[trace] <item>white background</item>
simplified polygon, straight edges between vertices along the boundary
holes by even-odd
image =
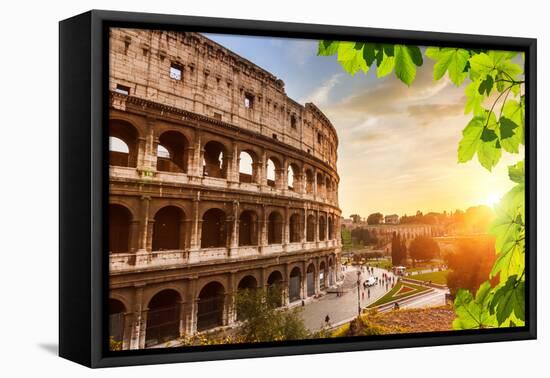
[[[333,1],[323,6],[320,1],[257,1],[250,2],[231,0],[168,1],[156,0],[106,1],[75,1],[57,4],[51,1],[34,2],[7,0],[1,4],[0,85],[2,101],[0,123],[1,184],[0,311],[0,375],[5,377],[22,376],[158,376],[279,377],[299,375],[309,377],[391,377],[398,374],[409,377],[453,377],[516,376],[540,373],[543,377],[549,364],[548,291],[549,280],[543,273],[543,267],[548,266],[549,205],[542,193],[550,191],[547,164],[550,152],[544,145],[550,141],[544,107],[549,104],[544,92],[549,86],[548,42],[550,38],[549,14],[544,1],[503,1],[463,0],[450,2],[397,0],[387,1]],[[538,157],[539,228],[538,262],[539,341],[533,341],[301,356],[94,370],[87,369],[56,356],[57,341],[58,183],[58,21],[93,8],[195,15],[421,30],[538,37],[538,128],[539,152]]]

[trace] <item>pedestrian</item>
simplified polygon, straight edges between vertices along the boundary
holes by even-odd
[[[364,296],[365,294],[363,290],[362,295],[362,300],[364,300]]]
[[[302,298],[302,301],[301,302],[303,308],[305,306],[305,302]]]
[[[328,326],[330,322],[330,318],[328,314],[327,314],[325,318],[325,322],[327,326]]]
[[[370,300],[370,287],[368,290],[368,297]]]

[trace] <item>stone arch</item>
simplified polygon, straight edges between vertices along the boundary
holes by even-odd
[[[132,124],[130,122],[111,118],[109,126],[109,137],[110,153],[109,155],[110,165],[128,167],[137,167],[138,149],[138,143],[139,133],[136,127]],[[126,149],[115,148],[118,140],[122,141],[126,147]]]
[[[287,172],[287,185],[288,189],[293,191],[297,191],[300,179],[300,167],[295,163],[291,163],[288,165]]]
[[[282,165],[279,159],[271,155],[266,162],[266,173],[267,185],[272,187],[276,187],[278,182],[280,181],[281,173],[281,169]]]
[[[307,242],[311,242],[315,241],[315,217],[312,213],[307,216],[306,235],[306,240]]]
[[[238,290],[242,290],[249,289],[249,290],[258,288],[258,282],[256,278],[252,275],[249,274],[240,279],[240,280],[238,284]]]
[[[180,314],[181,296],[176,290],[170,289],[164,289],[155,294],[151,299],[148,304],[146,331],[146,346],[151,346],[175,339],[180,336]]]
[[[211,281],[201,289],[198,296],[197,317],[197,330],[202,331],[224,325],[224,322],[225,288],[219,281]]]
[[[309,168],[305,170],[305,178],[306,182],[305,189],[306,193],[310,194],[313,193],[314,189],[315,180],[313,171]]]
[[[252,210],[245,210],[241,212],[239,219],[239,246],[243,246],[258,245],[258,216],[256,212]]]
[[[275,270],[270,273],[268,277],[267,282],[268,297],[270,297],[269,293],[276,293],[276,298],[273,298],[277,307],[282,306],[283,302],[282,298],[283,296],[283,287],[284,281],[282,273],[278,270]]]
[[[125,323],[124,318],[127,311],[127,307],[121,300],[113,298],[109,298],[109,336],[114,340],[118,342],[122,342],[124,338]]]
[[[329,231],[328,232],[329,240],[333,240],[336,238],[335,233],[334,221],[334,217],[332,214],[328,216],[328,227]]]
[[[301,279],[302,281],[301,274],[301,269],[296,266],[291,270],[289,278],[289,302],[293,302],[301,299],[301,285],[302,287]]]
[[[282,244],[283,224],[283,217],[279,211],[274,210],[269,214],[268,221],[268,244]]]
[[[319,217],[319,240],[321,241],[325,241],[326,239],[326,220],[325,215],[322,215],[322,213]]]
[[[290,216],[289,221],[289,239],[290,243],[292,243],[301,242],[302,236],[302,225],[301,218],[299,213],[295,213]]]
[[[132,214],[127,207],[119,204],[111,204],[109,206],[109,251],[112,253],[125,253],[130,252]]]
[[[315,295],[315,267],[313,263],[310,263],[307,268],[306,273],[306,293],[307,297],[309,297]]]
[[[152,243],[152,251],[169,250],[175,250],[184,249],[184,226],[185,214],[179,207],[173,206],[165,206],[156,212],[154,219],[155,220],[153,228]]]
[[[255,152],[249,149],[245,149],[240,151],[239,156],[239,182],[244,183],[251,183],[256,182],[258,173],[257,164],[258,160],[257,156]]]
[[[157,170],[160,171],[186,173],[187,169],[188,154],[189,142],[184,134],[173,130],[169,130],[162,133],[159,137],[159,142],[157,150]],[[168,156],[164,156],[164,154],[160,154],[161,148],[162,147],[168,152]]]
[[[227,178],[228,154],[228,150],[224,144],[220,142],[215,140],[211,140],[204,145],[203,166],[203,176],[207,177],[222,178]]]
[[[227,238],[226,215],[224,211],[218,208],[211,208],[204,213],[202,217],[201,238],[201,248],[212,248],[225,247],[227,242]]]
[[[325,186],[325,182],[323,174],[320,172],[318,172],[317,175],[317,194],[321,194],[323,191]]]

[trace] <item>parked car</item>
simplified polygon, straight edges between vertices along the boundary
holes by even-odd
[[[368,279],[363,282],[364,287],[370,287],[375,285],[376,283],[376,279],[373,277],[369,277]]]

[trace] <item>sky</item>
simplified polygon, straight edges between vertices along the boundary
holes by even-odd
[[[493,172],[486,171],[478,162],[476,157],[469,163],[457,164],[457,148],[464,128],[471,117],[463,114],[464,100],[464,87],[455,87],[447,77],[435,82],[432,75],[433,64],[426,56],[412,85],[408,87],[392,75],[378,79],[373,68],[367,74],[359,73],[352,77],[343,71],[335,56],[327,57],[317,56],[317,40],[310,40],[205,34],[210,38],[277,76],[284,81],[287,95],[300,103],[313,102],[325,113],[337,130],[339,141],[337,166],[340,177],[339,202],[344,217],[357,213],[364,217],[374,212],[386,214],[414,214],[418,210],[423,212],[464,210],[472,206],[483,205],[494,206],[500,197],[513,186],[507,176],[507,166],[515,163],[523,158],[523,151],[518,155],[503,153],[503,157]]]

